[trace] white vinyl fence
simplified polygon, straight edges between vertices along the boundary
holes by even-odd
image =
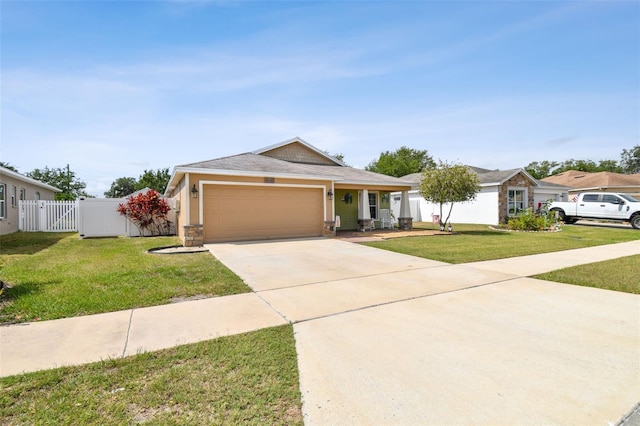
[[[27,232],[73,232],[78,230],[78,201],[59,201],[37,200],[19,200],[20,217],[19,222],[19,230]]]
[[[135,237],[140,235],[139,231],[133,223],[117,212],[118,205],[127,202],[126,198],[113,199],[81,198],[76,201],[46,201],[20,200],[19,205],[20,213],[19,230],[25,232],[79,232],[79,238],[123,236]],[[174,225],[172,231],[175,236],[175,200],[167,199],[171,206],[168,218]]]
[[[117,212],[118,205],[127,202],[127,198],[110,199],[88,198],[79,198],[79,225],[78,230],[80,238],[123,236],[135,237],[140,235],[138,228],[129,220]],[[171,207],[168,216],[168,220],[174,224],[172,231],[175,236],[175,201],[171,199],[167,199]]]

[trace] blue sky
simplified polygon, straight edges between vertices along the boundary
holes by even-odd
[[[319,148],[344,155],[346,163],[362,168],[382,152],[404,146],[427,150],[434,158],[492,169],[522,168],[533,161],[578,159],[619,160],[621,151],[640,144],[640,1],[417,1],[405,2],[163,1],[1,1],[1,135],[0,158],[24,172],[43,167],[69,167],[88,184],[88,193],[101,196],[118,176],[138,177],[144,169],[155,169],[247,152],[298,136]]]

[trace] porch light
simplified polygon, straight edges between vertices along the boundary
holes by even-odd
[[[193,198],[197,198],[198,196],[198,191],[195,185],[196,184],[194,184],[190,192],[191,192],[191,197]]]
[[[328,198],[331,200],[333,200],[334,193],[332,191],[328,191],[327,194]]]

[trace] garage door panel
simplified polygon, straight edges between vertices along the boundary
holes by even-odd
[[[204,216],[204,237],[206,242],[312,236],[321,236],[323,231],[323,192],[320,188],[231,186],[223,185],[205,185],[203,190]]]

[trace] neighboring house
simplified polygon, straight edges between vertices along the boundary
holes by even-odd
[[[610,172],[599,172],[593,173],[574,170],[570,170],[565,172],[542,179],[543,182],[562,185],[570,187],[569,192],[570,196],[576,195],[581,192],[592,192],[596,191],[603,192],[615,192],[626,193],[636,198],[640,199],[640,174],[635,174],[629,175]]]
[[[16,232],[19,228],[20,215],[18,206],[19,200],[53,200],[56,192],[62,192],[59,189],[6,168],[0,166],[0,235]]]
[[[450,219],[452,223],[496,224],[503,223],[511,216],[522,210],[530,208],[538,211],[547,200],[559,201],[567,199],[567,187],[539,181],[534,178],[523,169],[499,170],[491,170],[468,166],[470,170],[477,174],[481,189],[474,201],[454,204]],[[413,222],[431,222],[438,220],[433,218],[440,215],[439,205],[425,201],[418,189],[422,176],[420,172],[402,177],[402,179],[413,183],[412,189],[409,193],[409,199]],[[392,194],[392,209],[395,213],[400,211],[401,194]],[[443,209],[443,221],[448,214],[450,205],[446,204]]]
[[[390,209],[390,192],[399,192],[405,194],[404,215],[398,218],[399,226],[404,229],[411,229],[411,217],[408,200],[411,183],[397,178],[349,167],[299,138],[289,140],[252,152],[174,167],[165,195],[176,200],[177,230],[185,245],[197,245],[203,242],[231,241],[336,235],[335,230],[366,229],[380,217],[380,209]]]

